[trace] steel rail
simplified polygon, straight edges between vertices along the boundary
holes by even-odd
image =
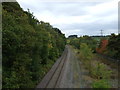
[[[68,52],[68,48],[67,45],[62,55],[56,62],[52,67],[50,71],[48,72],[40,83],[40,84],[37,85],[37,88],[56,88],[56,84],[57,86],[58,81],[60,78],[61,73],[65,64],[65,62]]]

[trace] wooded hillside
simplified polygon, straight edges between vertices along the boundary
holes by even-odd
[[[32,88],[36,86],[39,81],[40,83],[40,81],[46,73],[51,67],[57,59],[60,56],[64,49],[66,41],[65,35],[61,33],[61,31],[57,28],[55,28],[48,23],[46,23],[35,18],[35,16],[29,11],[31,10],[25,11],[23,11],[23,10],[17,2],[8,2],[6,3],[2,3],[2,8],[3,6],[2,13],[2,22],[3,32],[2,44],[3,50],[2,54],[3,56],[2,60],[3,70],[3,88],[27,88]]]

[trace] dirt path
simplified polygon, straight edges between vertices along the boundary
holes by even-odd
[[[67,60],[65,64],[63,73],[62,77],[60,81],[60,83],[58,87],[59,88],[82,88],[82,78],[80,66],[79,62],[73,50],[69,45],[68,47],[68,51]]]

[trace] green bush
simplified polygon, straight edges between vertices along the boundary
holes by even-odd
[[[95,64],[92,68],[91,76],[98,79],[109,79],[111,75],[112,71],[108,70],[106,66],[107,65],[105,65],[102,63],[97,62],[96,64],[95,62]]]
[[[90,74],[92,69],[91,66],[92,61],[91,61],[93,57],[92,49],[88,47],[89,46],[85,43],[81,43],[80,48],[80,57],[82,60],[82,61],[86,68],[87,70],[88,68],[89,72]]]
[[[88,47],[89,46],[85,43],[81,43],[80,48],[80,57],[85,60],[91,60],[93,56],[92,49]]]
[[[92,87],[95,88],[111,88],[111,87],[107,80],[101,79],[103,80],[98,80],[93,82]]]

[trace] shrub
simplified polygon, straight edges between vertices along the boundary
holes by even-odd
[[[93,82],[92,87],[95,88],[111,88],[111,87],[107,80],[101,79],[103,80],[98,80]]]
[[[80,48],[80,57],[84,59],[85,60],[91,60],[93,56],[92,51],[92,49],[88,47],[89,46],[85,43],[81,43]]]
[[[112,71],[108,70],[106,66],[103,64],[98,62],[94,64],[96,64],[96,65],[92,67],[92,69],[91,76],[98,79],[109,79],[111,75]]]
[[[89,46],[85,43],[81,43],[80,48],[80,57],[83,61],[83,63],[85,66],[89,71],[90,74],[91,72],[91,61],[93,57],[92,49],[88,47]]]

